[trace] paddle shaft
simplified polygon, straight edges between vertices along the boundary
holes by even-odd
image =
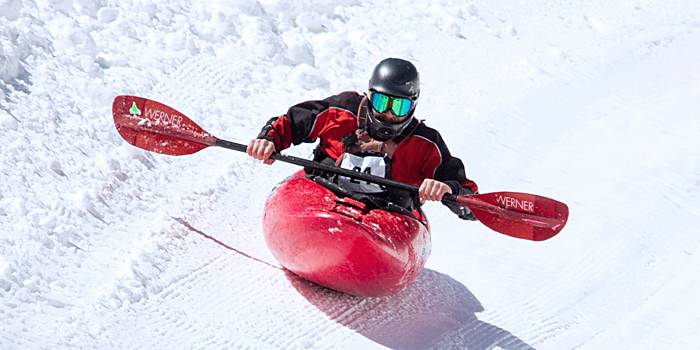
[[[336,174],[356,179],[370,182],[414,193],[419,193],[419,186],[409,184],[368,174],[325,164],[292,156],[285,155],[275,152],[269,157],[272,159],[304,167]],[[503,216],[513,216],[496,205],[464,196],[459,196],[447,193],[443,196],[442,201],[445,202],[455,203],[477,209],[492,213],[497,213]],[[217,139],[215,145],[216,146],[225,148],[241,152],[247,152],[247,146],[245,145],[221,139]],[[539,226],[536,222],[541,222],[542,218],[534,217],[533,224]],[[527,214],[519,213],[520,216],[528,216]]]

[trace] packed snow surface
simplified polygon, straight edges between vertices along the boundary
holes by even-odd
[[[377,348],[418,349],[697,349],[700,339],[700,2],[693,0],[568,1],[340,0],[189,1],[185,0],[0,0],[0,349],[354,349]],[[265,166],[237,152],[213,147],[182,158],[155,154],[128,146],[115,130],[111,115],[111,100],[122,93],[158,100],[182,112],[217,137],[246,144],[266,121],[296,103],[349,90],[365,91],[372,67],[384,57],[402,57],[416,63],[423,83],[416,115],[441,132],[452,153],[461,158],[482,192],[513,191],[539,194],[568,203],[571,214],[567,228],[546,242],[530,242],[498,234],[477,222],[462,222],[439,203],[426,205],[433,233],[432,255],[418,281],[394,297],[365,299],[330,291],[284,272],[265,247],[260,224],[265,198],[276,183],[299,168],[284,163]],[[313,144],[286,151],[293,156],[309,157]]]

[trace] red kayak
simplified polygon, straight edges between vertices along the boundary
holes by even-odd
[[[263,229],[267,246],[280,264],[297,275],[332,289],[359,296],[376,297],[396,294],[416,279],[420,273],[431,251],[431,242],[429,225],[422,211],[418,210],[409,215],[377,209],[370,210],[365,204],[347,197],[339,197],[330,190],[305,176],[302,171],[281,183],[273,190],[266,203],[263,220]]]

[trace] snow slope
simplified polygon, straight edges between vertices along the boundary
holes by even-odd
[[[329,349],[383,348],[556,349],[695,349],[700,343],[700,234],[700,20],[698,1],[645,0],[574,2],[565,0],[462,2],[446,0],[421,1],[309,0],[222,1],[0,0],[0,349],[136,348]],[[297,167],[277,163],[268,167],[228,150],[208,149],[191,156],[169,157],[138,150],[122,141],[111,122],[111,101],[117,94],[136,94],[163,102],[187,115],[214,135],[245,144],[270,117],[284,113],[291,104],[348,90],[364,90],[373,65],[388,55],[412,59],[422,74],[422,93],[417,115],[439,131],[484,193],[504,190],[534,193],[564,201],[571,208],[570,222],[560,235],[546,242],[527,242],[498,234],[477,223],[462,222],[438,203],[425,206],[433,228],[433,252],[422,275],[406,290],[390,298],[362,299],[327,290],[285,273],[266,249],[260,228],[262,207],[269,190]],[[287,151],[294,156],[308,157],[312,144]]]

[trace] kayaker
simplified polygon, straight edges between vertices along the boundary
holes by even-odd
[[[386,198],[389,202],[410,210],[416,209],[426,201],[439,201],[446,192],[461,195],[477,193],[478,188],[475,182],[467,178],[464,166],[460,159],[452,156],[439,133],[414,116],[420,92],[420,82],[418,70],[411,62],[396,58],[388,58],[381,61],[374,69],[370,79],[368,93],[362,94],[352,91],[345,92],[320,100],[311,100],[292,106],[284,115],[270,119],[256,138],[249,142],[247,154],[270,165],[275,161],[269,158],[271,154],[301,143],[320,141],[314,152],[314,160],[419,186],[418,198],[402,191],[340,177],[332,179],[345,189],[377,198]],[[454,204],[445,204],[463,220],[476,220],[468,208]]]

